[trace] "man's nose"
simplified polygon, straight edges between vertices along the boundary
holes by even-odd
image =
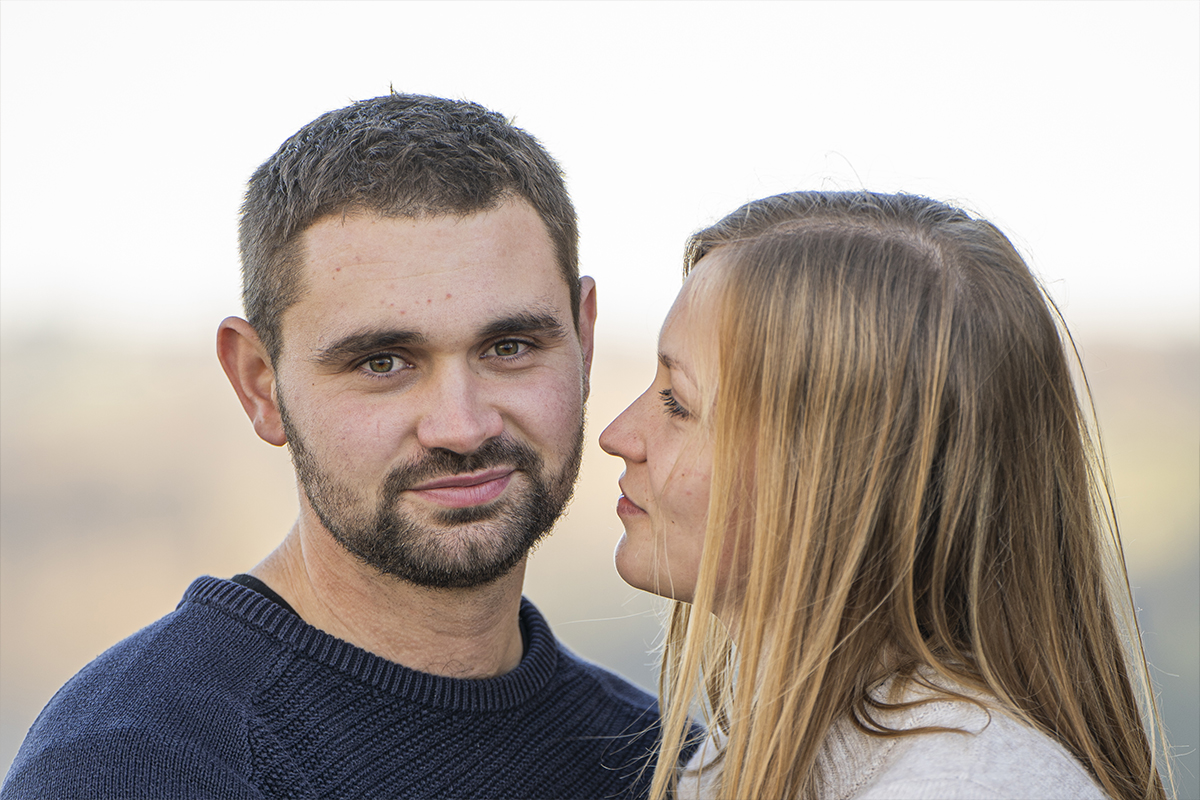
[[[499,436],[503,431],[503,419],[497,408],[488,399],[481,379],[466,368],[447,368],[440,371],[427,397],[427,406],[417,428],[418,443],[427,450],[440,448],[463,454],[473,452],[489,439]]]

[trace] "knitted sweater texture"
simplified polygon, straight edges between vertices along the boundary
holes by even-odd
[[[523,600],[520,614],[530,641],[519,667],[500,677],[476,680],[444,678],[408,669],[326,634],[249,588],[206,576],[194,582],[175,611],[105,652],[69,681],[52,699],[29,731],[0,792],[4,799],[42,797],[103,798],[584,798],[635,797],[646,794],[652,769],[647,766],[657,734],[657,708],[648,694],[562,648],[533,604]]]
[[[1006,714],[982,695],[975,695],[986,707],[962,700],[943,698],[924,688],[911,686],[902,697],[888,697],[887,686],[876,697],[893,702],[912,702],[940,698],[911,708],[874,712],[876,720],[898,731],[940,726],[951,730],[885,738],[868,735],[846,718],[834,724],[817,759],[823,780],[820,795],[825,800],[1105,800],[1106,795],[1081,764],[1053,739]],[[711,800],[719,795],[720,766],[702,769],[714,761],[724,742],[711,738],[696,752],[680,780],[677,800]],[[972,694],[956,686],[959,693]]]

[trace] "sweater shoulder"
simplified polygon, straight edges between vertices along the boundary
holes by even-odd
[[[4,796],[189,796],[188,786],[196,788],[195,795],[247,796],[245,780],[252,758],[250,738],[252,697],[257,687],[276,669],[286,649],[257,627],[224,608],[195,596],[202,579],[194,584],[177,609],[106,650],[74,675],[50,700],[30,729],[4,782]]]
[[[650,693],[609,669],[580,657],[560,643],[559,648],[563,666],[563,673],[566,680],[580,682],[582,691],[596,692],[608,702],[618,706],[622,706],[638,713],[649,713],[657,715],[658,711],[657,699]]]
[[[660,715],[657,698],[619,675],[572,652],[560,643],[559,669],[554,687],[550,687],[547,696],[560,698],[557,702],[585,710],[583,717],[590,729],[585,733],[601,737],[611,737],[636,743],[637,748],[653,748],[659,734]]]
[[[904,796],[917,799],[958,798],[1049,797],[1076,800],[1104,800],[1104,793],[1078,761],[1049,736],[995,709],[984,710],[960,700],[932,703],[921,711],[913,726],[941,726],[958,730],[911,734],[895,741],[884,767],[856,798],[867,800]]]
[[[521,609],[522,622],[530,632],[531,642],[527,659],[531,664],[537,663],[546,669],[545,677],[550,682],[537,690],[542,697],[560,698],[567,704],[590,704],[600,715],[598,721],[614,715],[626,720],[644,720],[647,725],[655,725],[658,719],[658,707],[656,698],[623,677],[574,653],[553,635],[548,623],[535,606],[527,599],[523,599]]]
[[[242,701],[274,667],[276,660],[287,651],[281,642],[233,610],[195,595],[196,582],[175,610],[109,648],[85,666],[56,693],[41,715],[70,713],[76,727],[103,720],[122,725],[134,719],[129,711],[136,710],[141,721],[153,731],[169,728],[166,712],[155,710],[166,704],[172,713],[189,712],[188,716],[209,716],[221,710],[224,701]]]
[[[28,738],[7,776],[0,794],[5,799],[56,797],[117,799],[122,798],[228,798],[232,800],[263,797],[252,783],[253,775],[238,762],[223,758],[219,748],[205,747],[203,742],[175,738],[133,721],[112,722],[101,727],[65,731],[52,737]]]

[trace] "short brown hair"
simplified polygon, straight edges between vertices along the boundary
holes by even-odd
[[[519,197],[530,203],[545,224],[570,293],[573,318],[579,324],[578,239],[576,216],[557,163],[534,137],[478,104],[435,97],[391,93],[324,114],[295,133],[251,177],[241,211],[239,235],[245,313],[274,362],[281,351],[280,325],[284,311],[302,297],[300,235],[314,222],[329,215],[357,211],[412,218],[440,215],[468,215],[497,207],[509,198]]]

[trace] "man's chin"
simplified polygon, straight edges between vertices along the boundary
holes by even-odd
[[[473,506],[455,507],[450,507],[439,509],[431,515],[434,522],[447,527],[454,527],[497,519],[503,515],[505,504],[498,500],[490,503]]]
[[[524,560],[524,555],[511,564],[482,571],[466,572],[459,570],[434,570],[418,572],[408,572],[379,569],[378,565],[369,565],[376,568],[382,577],[432,590],[456,591],[479,589],[495,583],[509,575]]]
[[[359,557],[382,574],[426,588],[441,589],[471,589],[488,585],[511,573],[515,567],[523,561],[536,542],[526,542],[515,546],[510,541],[506,546],[496,543],[501,548],[488,552],[479,541],[454,543],[443,541],[436,552],[426,551],[422,554],[409,553],[403,558],[396,558],[394,553],[382,558]]]

